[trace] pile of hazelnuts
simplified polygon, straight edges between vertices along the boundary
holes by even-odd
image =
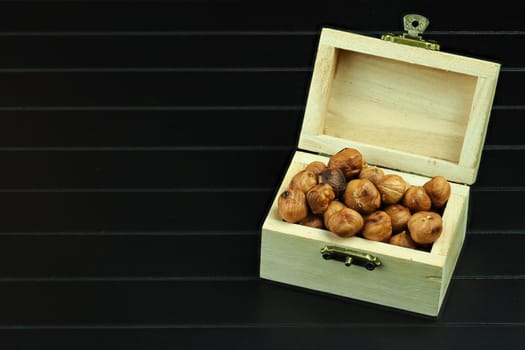
[[[432,245],[441,235],[443,228],[442,216],[445,205],[449,198],[451,190],[450,183],[442,176],[435,176],[422,186],[408,184],[401,176],[393,174],[384,174],[383,170],[375,166],[370,166],[365,162],[361,153],[354,148],[344,148],[329,158],[328,164],[315,160],[293,176],[287,189],[280,194],[278,200],[278,213],[284,221],[327,230],[341,237],[359,236],[370,240],[384,242],[404,247],[429,251]]]

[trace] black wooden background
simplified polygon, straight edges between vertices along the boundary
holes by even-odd
[[[120,2],[1,2],[0,12],[0,348],[51,348],[60,343],[75,348],[210,348],[243,349],[298,348],[307,349],[332,348],[366,349],[402,346],[406,349],[479,348],[518,346],[525,336],[524,194],[525,178],[521,171],[525,153],[523,130],[519,126],[524,116],[525,24],[520,2],[502,1],[459,7],[457,1],[324,1],[312,2],[173,1],[160,3]],[[500,62],[502,67],[477,183],[472,188],[467,238],[440,317],[432,319],[374,305],[262,281],[258,278],[260,226],[297,143],[320,30],[325,25],[374,36],[390,31],[400,32],[402,15],[414,12],[428,16],[431,21],[427,38],[438,40],[444,51]]]

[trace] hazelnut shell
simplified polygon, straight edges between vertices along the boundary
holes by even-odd
[[[451,186],[444,176],[435,176],[424,184],[423,187],[427,193],[431,200],[433,208],[439,209],[443,207],[448,200],[450,196],[451,192]]]
[[[385,207],[384,210],[390,217],[392,226],[393,233],[397,233],[402,231],[406,229],[408,221],[411,216],[410,210],[406,207],[400,204],[392,204]]]
[[[352,209],[348,208],[345,208],[332,215],[327,223],[327,228],[332,232],[342,237],[350,237],[354,236],[361,231],[364,225],[364,220],[360,213]]]
[[[371,181],[374,185],[384,176],[384,171],[381,169],[375,166],[370,166],[366,167],[363,167],[360,173],[359,174],[359,179],[367,179]]]
[[[307,201],[310,209],[312,213],[317,214],[321,214],[325,212],[328,207],[329,203],[334,200],[335,194],[333,188],[328,184],[317,184],[308,191],[306,195]]]
[[[362,155],[359,151],[353,148],[344,148],[332,156],[331,156],[328,162],[328,168],[332,169],[336,168],[342,171],[347,181],[357,177],[363,166],[364,162]]]
[[[390,237],[389,242],[391,244],[399,246],[409,248],[416,249],[419,247],[418,246],[413,240],[410,236],[410,234],[405,231],[396,234]]]
[[[295,223],[307,217],[308,213],[308,207],[307,203],[306,196],[301,190],[297,189],[289,189],[280,194],[278,201],[278,212],[281,218],[290,223]]]
[[[366,179],[354,179],[348,183],[343,196],[345,204],[349,207],[363,214],[369,214],[375,211],[380,207],[381,203],[380,193],[371,181]]]
[[[408,183],[400,176],[395,174],[389,174],[384,176],[376,182],[377,188],[381,194],[381,199],[384,204],[394,204],[399,202],[409,187]]]
[[[392,234],[391,220],[389,216],[386,212],[382,211],[376,211],[371,214],[365,217],[365,223],[362,232],[362,236],[370,240],[385,242],[389,240]]]
[[[328,168],[325,163],[324,163],[320,161],[313,161],[306,166],[305,170],[307,170],[313,172],[316,176],[318,175],[322,172],[328,170]]]
[[[440,215],[434,212],[430,211],[421,211],[412,215],[412,216],[408,222],[408,229],[411,237],[416,243],[421,244],[429,244],[435,242],[440,236],[442,232],[443,228],[443,224],[442,219]]]
[[[325,229],[326,228],[324,224],[323,216],[321,215],[309,214],[307,217],[300,221],[299,222],[300,225],[308,226],[309,227],[321,229]]]
[[[312,172],[307,170],[300,171],[292,177],[289,187],[289,189],[298,189],[306,193],[314,186],[317,184],[317,179],[316,175]]]
[[[422,186],[411,186],[406,192],[401,203],[405,206],[413,213],[421,211],[427,211],[431,209],[432,204],[430,198]]]
[[[328,227],[327,223],[330,219],[332,215],[345,208],[347,208],[347,206],[343,203],[337,200],[331,201],[327,208],[323,215],[324,221],[325,226]]]
[[[340,193],[346,189],[347,183],[346,179],[341,169],[329,169],[322,172],[318,175],[318,183],[325,183],[331,185],[336,195]]]

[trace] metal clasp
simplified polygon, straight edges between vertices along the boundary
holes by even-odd
[[[321,250],[322,257],[326,260],[335,260],[343,262],[347,266],[356,265],[365,267],[368,270],[373,270],[377,267],[382,265],[378,258],[370,254],[356,251],[344,248],[333,246],[324,246]]]
[[[417,14],[408,14],[403,17],[403,23],[405,31],[402,35],[397,35],[390,33],[382,35],[381,39],[397,43],[424,48],[437,51],[440,50],[440,45],[436,41],[428,40],[424,40],[421,36],[428,26],[430,22],[427,17]]]

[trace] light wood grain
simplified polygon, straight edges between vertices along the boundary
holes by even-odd
[[[432,51],[384,41],[375,38],[325,28],[322,32],[299,142],[300,149],[329,154],[344,147],[353,145],[361,150],[372,163],[409,172],[430,176],[442,175],[453,181],[470,184],[475,181],[500,67],[497,63],[441,52]]]
[[[431,252],[421,251],[368,240],[360,237],[342,238],[326,230],[312,228],[282,221],[278,215],[277,204],[279,194],[287,188],[292,177],[312,161],[321,161],[327,164],[329,157],[298,151],[294,155],[262,227],[261,246],[261,277],[268,279],[316,290],[367,301],[433,316],[438,314],[459,253],[462,247],[465,230],[464,221],[469,190],[468,186],[451,183],[451,202],[443,214],[444,229],[442,235],[435,243]],[[373,271],[368,271],[355,265],[347,269],[341,262],[325,261],[321,258],[320,249],[325,245],[333,245],[369,253],[380,258],[384,265]],[[422,185],[431,178],[384,168],[385,174],[398,174],[412,185]]]
[[[337,55],[339,51],[333,47],[320,44],[317,50],[316,59],[309,91],[309,97],[305,109],[306,115],[321,116],[326,115],[328,106],[328,102],[331,97],[332,85],[333,77],[335,73],[337,65]],[[324,133],[324,126],[325,118],[305,118],[302,127],[302,132],[312,135],[318,135]]]
[[[319,239],[284,234],[278,231],[264,229],[261,245],[262,258],[260,268],[260,276],[267,279],[370,302],[429,315],[436,315],[438,311],[438,303],[441,284],[441,267],[397,258],[387,255],[370,252],[379,258],[384,265],[371,271],[358,266],[347,267],[341,262],[323,259],[319,250],[327,244]]]

